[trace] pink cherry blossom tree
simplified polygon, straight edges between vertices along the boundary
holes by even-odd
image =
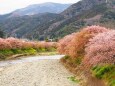
[[[68,55],[73,58],[83,57],[85,53],[85,46],[89,41],[89,39],[100,33],[108,31],[109,30],[103,27],[97,26],[93,25],[95,26],[90,26],[89,28],[89,26],[85,28],[84,28],[80,31],[71,35],[69,35],[60,40],[58,45],[58,49],[60,53]]]
[[[85,48],[86,53],[84,61],[84,63],[89,63],[91,65],[96,65],[102,63],[110,63],[108,64],[113,63],[115,64],[115,30],[110,30],[110,31],[98,34],[98,35],[91,39],[90,38],[90,42],[86,45],[86,50]]]

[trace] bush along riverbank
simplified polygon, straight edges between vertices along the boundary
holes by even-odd
[[[75,73],[76,76],[79,77],[79,81],[81,81],[81,86],[115,86],[115,50],[115,30],[113,30],[98,26],[92,26],[84,28],[80,31],[69,35],[60,40],[59,39],[58,46],[58,50],[61,54],[65,54],[66,56],[61,59],[61,61],[65,66],[68,69],[72,72]]]
[[[14,55],[20,56],[27,55],[36,55],[37,53],[46,52],[51,52],[56,51],[56,47],[57,43],[55,42],[46,42],[42,41],[44,42],[31,41],[21,40],[23,39],[10,38],[4,39],[0,38],[0,60],[12,59]]]

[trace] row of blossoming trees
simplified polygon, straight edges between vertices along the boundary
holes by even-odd
[[[58,51],[62,54],[68,55],[65,57],[69,56],[70,57],[66,58],[64,59],[67,60],[67,63],[72,64],[72,67],[74,63],[75,64],[80,65],[78,66],[83,68],[81,69],[87,68],[84,70],[89,69],[92,67],[95,67],[96,65],[103,64],[103,65],[106,64],[110,64],[114,65],[115,63],[115,30],[113,30],[98,26],[90,26],[89,28],[89,26],[85,28],[78,32],[74,33],[71,34],[66,36],[62,39],[59,41],[58,46]],[[100,71],[105,71],[101,73],[101,74],[105,74],[103,73],[109,69],[107,69],[105,70],[103,67],[103,69],[98,71],[98,75]],[[113,74],[114,76],[111,77],[114,77],[114,80],[115,80],[115,74]],[[114,85],[115,85],[115,81],[114,81]],[[68,58],[69,58],[69,62],[68,59]],[[71,63],[70,61],[71,59]],[[113,86],[112,84],[111,86]]]
[[[60,40],[59,39],[58,47],[58,51],[62,54],[68,55],[66,57],[61,60],[72,67],[76,66],[77,64],[78,69],[80,68],[82,70],[90,70],[92,68],[97,66],[98,65],[107,65],[109,64],[114,65],[115,63],[115,30],[108,29],[104,27],[96,26],[89,26],[85,28],[84,28],[78,32],[74,33],[71,34],[66,36]],[[114,84],[109,86],[115,86],[115,73],[113,74],[112,75],[114,69],[115,72],[115,65],[113,69],[110,67],[106,66],[99,69],[99,67],[95,68],[97,76],[102,77],[102,76],[106,77],[105,76],[104,74],[108,74],[106,72],[110,71],[108,70],[113,70],[109,73],[112,74],[109,78],[111,82]],[[111,81],[112,79],[114,81]]]
[[[9,56],[14,54],[18,54],[22,53],[23,55],[23,53],[34,54],[38,52],[51,51],[56,49],[56,43],[54,42],[46,42],[42,41],[44,42],[30,41],[20,39],[14,38],[10,37],[12,38],[5,38],[7,39],[0,38],[0,58],[6,58],[4,57]]]
[[[106,28],[98,26],[90,26],[92,27],[87,27],[80,31],[81,32],[73,33],[71,34],[66,36],[62,39],[59,41],[58,46],[58,51],[62,54],[68,55],[73,59],[79,58],[83,59],[84,64],[85,63],[88,63],[92,65],[95,65],[99,63],[113,63],[114,65],[115,61],[115,30],[106,29]]]

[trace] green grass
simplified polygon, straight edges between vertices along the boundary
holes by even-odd
[[[82,61],[82,59],[80,58],[76,58],[75,60],[75,64],[80,65]]]
[[[102,79],[108,82],[108,86],[115,86],[115,65],[109,65],[99,66],[100,65],[93,67],[92,70],[93,75],[99,79]]]
[[[68,77],[69,80],[75,83],[79,83],[80,81],[75,78],[77,77],[73,76],[70,76],[72,77]]]
[[[14,54],[13,51],[9,50],[0,50],[0,59],[4,60],[6,57],[7,56],[9,56]]]
[[[50,51],[51,52],[56,51],[56,48],[53,47],[49,48],[44,48],[34,49],[38,51],[36,52],[46,52]]]
[[[56,52],[53,52],[57,50],[55,48],[51,48],[45,49],[47,48],[41,48],[37,49],[29,48],[27,49],[14,49],[4,50],[0,50],[0,60],[4,60],[13,55],[20,54],[33,55],[38,54],[36,53],[42,53],[43,56],[44,55],[55,55]],[[46,54],[43,54],[44,53]],[[40,55],[41,55],[41,54],[40,54]]]
[[[66,55],[67,56],[62,57],[66,60],[70,58],[70,57]]]

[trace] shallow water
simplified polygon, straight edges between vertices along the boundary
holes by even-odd
[[[42,60],[53,60],[62,58],[64,55],[54,55],[52,56],[29,56],[25,58],[22,57],[22,58],[18,60],[14,60],[4,61],[0,61],[0,67],[7,66],[14,64],[17,64],[22,63],[35,61]]]

